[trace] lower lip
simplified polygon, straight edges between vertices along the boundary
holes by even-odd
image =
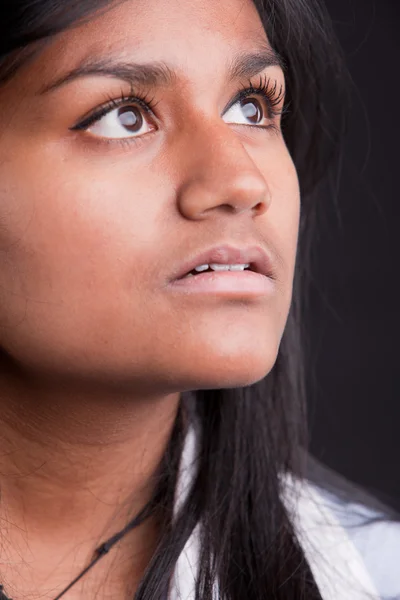
[[[270,295],[274,288],[273,281],[267,276],[251,271],[222,271],[218,272],[208,272],[176,280],[170,283],[170,287],[175,290],[189,293],[193,293],[225,295],[237,297],[257,297]]]

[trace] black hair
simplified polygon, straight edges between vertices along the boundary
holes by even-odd
[[[253,0],[272,47],[283,59],[287,87],[282,132],[298,173],[301,195],[301,213],[298,251],[291,306],[275,365],[263,380],[245,388],[202,390],[182,394],[181,405],[164,460],[161,481],[165,489],[165,501],[161,509],[162,533],[159,544],[136,593],[135,600],[161,600],[179,555],[197,522],[202,524],[200,565],[196,600],[212,600],[212,582],[218,577],[222,600],[318,600],[321,596],[282,500],[281,473],[290,473],[300,478],[306,477],[307,437],[302,319],[302,299],[313,229],[315,210],[322,182],[329,178],[334,182],[341,155],[341,143],[345,136],[350,106],[350,82],[341,48],[335,36],[330,18],[322,0]],[[0,6],[0,85],[6,83],[26,61],[55,35],[114,5],[110,0],[3,0]],[[179,459],[187,427],[187,419],[199,422],[199,468],[187,498],[175,520],[171,516]]]

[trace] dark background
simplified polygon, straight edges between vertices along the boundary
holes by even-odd
[[[309,337],[309,414],[312,452],[317,458],[349,479],[363,486],[381,500],[400,511],[400,379],[399,375],[400,343],[399,311],[400,299],[400,149],[400,0],[326,0],[338,36],[347,58],[347,64],[357,89],[353,95],[353,106],[336,209],[333,202],[322,202],[319,217],[318,238],[314,244],[312,280],[306,323]]]

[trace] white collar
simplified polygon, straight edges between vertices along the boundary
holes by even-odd
[[[300,543],[303,549],[321,594],[324,600],[379,600],[379,595],[371,580],[361,556],[334,514],[324,503],[323,497],[319,493],[316,488],[306,481],[301,481],[293,477],[285,476],[286,484],[286,493],[282,499],[290,515]],[[168,600],[195,600],[195,585],[198,569],[199,543],[199,529],[197,525],[178,559],[171,582]],[[175,498],[174,515],[185,499],[189,489],[195,467],[196,436],[193,426],[188,432],[185,441],[181,461]],[[218,586],[215,582],[214,591],[214,600],[218,599]]]

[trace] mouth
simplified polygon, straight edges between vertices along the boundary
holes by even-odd
[[[273,267],[271,259],[265,250],[260,246],[249,246],[240,248],[227,245],[214,247],[199,253],[180,266],[174,274],[172,281],[184,279],[188,277],[199,277],[206,273],[224,273],[231,272],[243,274],[249,271],[267,277],[273,277]]]
[[[219,246],[198,254],[183,265],[177,272],[170,284],[172,289],[186,292],[228,296],[239,298],[250,297],[269,296],[274,288],[273,275],[273,265],[268,255],[263,248],[257,246],[241,248],[230,246]]]

